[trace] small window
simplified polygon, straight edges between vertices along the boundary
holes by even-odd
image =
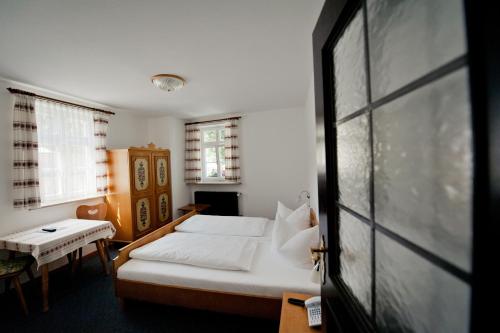
[[[212,182],[225,181],[225,150],[224,146],[225,140],[225,131],[223,125],[217,125],[213,126],[201,127],[201,134],[202,172],[202,178],[203,182]]]

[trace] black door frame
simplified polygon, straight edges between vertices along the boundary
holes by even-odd
[[[497,293],[491,266],[495,265],[494,235],[498,235],[497,221],[500,217],[500,45],[498,41],[500,30],[493,2],[482,2],[471,0],[465,0],[465,17],[468,48],[469,82],[472,114],[473,156],[473,252],[472,256],[473,264],[471,283],[472,290],[470,332],[479,332],[493,322],[494,315],[493,308],[486,303]],[[338,273],[340,265],[339,258],[338,226],[335,222],[338,216],[338,208],[329,202],[335,202],[338,191],[336,187],[337,171],[335,145],[336,135],[334,125],[334,114],[332,98],[332,83],[326,79],[333,77],[331,55],[331,46],[336,37],[347,23],[355,9],[359,7],[363,0],[326,0],[313,34],[313,48],[316,120],[317,133],[319,210],[318,215],[322,234],[327,234],[329,239],[329,253],[326,262],[326,269]],[[341,280],[327,280],[322,290],[323,298],[324,319],[330,330],[338,332],[366,332],[374,330],[355,299],[346,291]],[[330,230],[326,228],[329,220]]]
[[[337,172],[336,153],[334,149],[336,145],[336,134],[332,95],[333,84],[324,77],[325,72],[328,78],[333,77],[333,67],[331,51],[332,45],[350,19],[355,10],[361,5],[361,1],[340,0],[330,1],[326,0],[313,33],[313,50],[314,72],[315,102],[317,141],[317,152],[319,217],[321,234],[328,236],[328,244],[329,248],[325,262],[327,272],[339,273],[340,267],[340,251],[338,233],[338,223],[327,223],[339,215],[338,207],[329,203],[338,200],[338,192],[336,180]],[[345,286],[341,280],[330,280],[327,273],[322,291],[323,320],[329,331],[342,332],[368,332],[373,330],[369,320],[364,314],[358,302],[346,291]]]
[[[470,85],[470,90],[472,113],[474,159],[473,236],[473,261],[471,315],[471,331],[480,332],[489,327],[494,327],[495,317],[494,308],[489,305],[491,301],[495,302],[498,294],[498,282],[493,280],[498,276],[493,274],[493,266],[496,258],[492,255],[499,250],[494,246],[498,229],[498,221],[500,217],[500,45],[498,38],[500,31],[498,12],[492,1],[483,1],[465,0],[466,26],[468,49]]]

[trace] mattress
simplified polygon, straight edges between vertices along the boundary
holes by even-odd
[[[269,222],[263,237],[251,237],[259,243],[250,271],[234,271],[220,270],[173,263],[135,259],[130,259],[118,269],[117,275],[119,279],[165,285],[201,289],[215,291],[239,293],[258,296],[281,297],[284,291],[312,294],[320,294],[320,285],[315,283],[311,282],[311,270],[292,266],[271,248],[271,238],[272,222]]]

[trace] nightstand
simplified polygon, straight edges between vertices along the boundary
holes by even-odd
[[[320,331],[320,327],[312,328],[308,326],[307,312],[305,308],[300,306],[295,305],[288,303],[288,298],[294,298],[298,299],[305,300],[313,296],[313,295],[300,294],[296,293],[284,292],[282,298],[282,304],[280,320],[280,324],[279,333],[317,333]]]

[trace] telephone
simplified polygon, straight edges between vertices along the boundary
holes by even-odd
[[[321,325],[321,297],[319,296],[315,296],[305,300],[304,304],[307,310],[309,326],[312,327]]]

